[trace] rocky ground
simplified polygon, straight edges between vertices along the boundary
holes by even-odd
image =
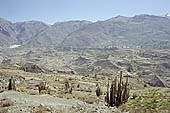
[[[108,108],[105,106],[104,97],[106,90],[106,86],[108,79],[111,81],[113,77],[97,76],[80,76],[72,74],[53,74],[35,73],[25,72],[21,70],[1,69],[0,72],[1,89],[5,90],[0,93],[1,107],[2,111],[6,110],[10,113],[37,112],[39,111],[37,110],[45,110],[46,112],[67,113],[73,113],[78,112],[82,113],[86,112],[90,113],[99,112],[110,112],[115,111],[119,112],[120,111],[116,108]],[[16,91],[9,91],[7,90],[8,86],[8,80],[9,80],[12,75],[16,81]],[[40,94],[37,87],[42,81],[47,83],[48,88],[49,86],[49,91],[45,91]],[[69,83],[73,89],[72,94],[65,93],[65,89],[64,88],[65,84],[65,80],[66,78],[69,82]],[[102,90],[103,94],[99,97],[97,97],[95,92],[96,88],[96,84],[99,84]],[[143,82],[139,81],[140,85],[141,86],[137,85],[134,89],[138,87],[143,87]],[[130,80],[132,86],[134,80]]]
[[[119,108],[113,107],[106,107],[105,99],[108,81],[111,83],[114,78],[119,76],[120,71],[123,70],[123,82],[127,76],[129,79],[130,94],[130,98],[141,93],[146,92],[151,89],[155,89],[164,94],[168,96],[170,95],[169,82],[170,79],[169,74],[170,70],[169,61],[169,50],[132,50],[128,49],[114,50],[106,50],[108,51],[98,50],[64,51],[46,48],[28,48],[22,49],[16,48],[18,49],[1,49],[1,55],[0,59],[1,63],[0,68],[0,113],[47,113],[87,113],[113,113],[111,112],[119,113],[124,112],[120,106]],[[8,88],[9,80],[12,76],[15,80],[16,90],[14,91],[9,91]],[[103,93],[100,97],[96,97],[96,92],[97,84],[99,85]],[[43,90],[39,93],[38,86],[42,83],[46,83],[47,89]],[[66,81],[68,81],[69,87],[72,88],[72,92],[70,94],[65,88]]]
[[[42,113],[40,112],[47,113],[78,113],[78,112],[82,113],[86,112],[88,113],[113,111],[111,110],[115,111],[115,109],[110,109],[105,106],[102,106],[98,107],[98,105],[94,104],[87,104],[82,101],[74,99],[69,99],[61,98],[53,96],[47,95],[29,95],[24,93],[12,91],[8,91],[0,94],[1,99],[1,103],[2,105],[0,110],[2,111],[6,111],[10,113]]]
[[[80,76],[73,74],[55,74],[35,73],[25,72],[21,70],[11,69],[0,69],[0,84],[1,88],[0,99],[0,113],[57,113],[110,113],[114,112],[117,113],[121,113],[121,109],[114,107],[108,108],[105,104],[104,98],[106,93],[108,79],[111,82],[115,76]],[[134,78],[129,78],[129,82],[131,89],[130,95],[133,96],[134,93],[139,94],[144,91],[153,88],[150,86],[144,86],[146,85],[143,81],[136,77],[132,77]],[[8,91],[8,81],[12,75],[16,81],[16,91]],[[37,86],[42,82],[46,82],[49,90],[45,90],[39,93]],[[73,89],[71,94],[65,92],[65,82],[66,78],[69,82],[69,84]],[[97,97],[95,92],[96,88],[96,84],[99,84],[103,93],[100,97]],[[169,94],[170,90],[169,88],[156,88],[161,91]],[[125,76],[125,74],[122,75]]]

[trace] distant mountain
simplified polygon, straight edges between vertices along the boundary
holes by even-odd
[[[111,45],[116,46],[116,45],[123,46],[148,46],[154,42],[167,40],[170,41],[170,20],[164,17],[155,16],[151,15],[137,15],[137,16],[129,18],[120,16],[103,21],[100,21],[86,26],[82,29],[79,30],[72,33],[67,37],[65,39],[62,43],[62,46],[66,46],[66,47],[70,46],[75,47],[103,47]]]
[[[62,22],[53,24],[55,25],[50,26],[42,31],[36,34],[34,37],[27,41],[27,45],[39,46],[43,46],[56,45],[56,46],[60,44],[69,34],[77,30],[82,28],[86,25],[92,23],[88,21],[69,21],[67,22]]]
[[[133,17],[129,17],[119,16],[108,19],[109,20],[94,22],[94,23],[87,21],[75,21],[59,22],[52,25],[49,25],[42,22],[37,21],[33,21],[21,22],[13,23],[3,19],[0,19],[0,46],[8,46],[14,44],[19,44],[25,46],[45,46],[68,47],[82,48],[93,47],[100,47],[98,48],[114,46],[121,47],[123,46],[128,47],[132,46],[151,47],[157,47],[161,44],[165,43],[165,41],[167,45],[170,41],[170,23],[169,14],[163,17],[159,16],[149,15],[141,14],[143,15],[137,15]]]
[[[5,46],[6,45],[7,46],[11,44],[17,43],[16,35],[16,31],[15,27],[11,22],[4,19],[0,18],[0,46]]]
[[[13,25],[15,26],[17,33],[17,37],[15,37],[19,40],[17,41],[22,44],[24,42],[31,39],[32,38],[36,36],[36,35],[44,30],[49,27],[48,25],[42,22],[36,21],[30,21],[26,22],[18,22]]]

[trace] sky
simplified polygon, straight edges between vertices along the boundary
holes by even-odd
[[[29,21],[33,20],[42,21],[48,23],[52,23],[64,21],[75,20],[87,20],[92,21],[105,20],[119,15],[124,16],[132,16],[142,14],[160,15],[161,16],[167,14],[165,13],[170,13],[170,0],[0,0],[0,17],[11,21],[14,22]]]

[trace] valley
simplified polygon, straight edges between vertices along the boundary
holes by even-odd
[[[86,21],[76,21],[58,22],[52,25],[47,24],[39,21],[35,21],[19,22],[13,23],[4,19],[0,19],[0,113],[84,113],[135,113],[143,109],[148,113],[156,109],[158,110],[153,112],[168,113],[170,110],[169,106],[170,92],[170,39],[170,20],[168,17],[164,17],[151,15],[137,15],[133,17],[127,17],[119,16],[111,18],[107,20],[94,22]],[[111,88],[109,88],[118,78],[122,78],[122,81],[115,82],[115,92],[121,91],[121,84],[123,93],[125,91],[124,86],[126,84],[129,95],[126,90],[128,101],[124,102],[119,106],[108,107],[109,102],[106,101],[106,97],[109,89],[111,95]],[[100,89],[100,94],[95,93],[97,89]],[[125,95],[117,93],[117,99],[121,95]],[[141,106],[137,103],[142,102]],[[14,85],[10,87],[9,83]],[[153,107],[151,103],[155,103]],[[133,109],[135,105],[137,108]]]

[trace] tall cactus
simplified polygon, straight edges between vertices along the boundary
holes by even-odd
[[[128,101],[129,93],[130,90],[127,88],[128,84],[128,76],[126,79],[126,82],[123,86],[124,88],[122,96],[123,102],[124,103]]]
[[[109,82],[108,80],[107,89],[107,90],[105,98],[105,103],[106,101],[108,108],[110,105],[108,104],[110,104],[109,91]]]
[[[9,80],[8,90],[16,90],[15,84],[15,80],[12,76]]]
[[[113,80],[111,85],[110,92],[110,106],[112,106],[112,108],[114,104],[115,106],[116,102],[116,86],[117,76],[114,81]]]
[[[114,95],[114,87],[113,89],[114,85],[113,87],[113,82],[112,82],[110,90],[110,101],[109,105],[112,107],[113,107],[114,101],[115,100]]]
[[[102,96],[102,91],[99,85],[100,84],[95,85],[97,86],[96,91],[96,95],[98,98],[101,94]]]
[[[118,95],[118,101],[116,106],[120,106],[118,105],[122,104],[122,93],[123,89],[122,84],[123,84],[122,79],[122,71],[120,71],[120,80],[118,84],[118,92],[117,97]]]

